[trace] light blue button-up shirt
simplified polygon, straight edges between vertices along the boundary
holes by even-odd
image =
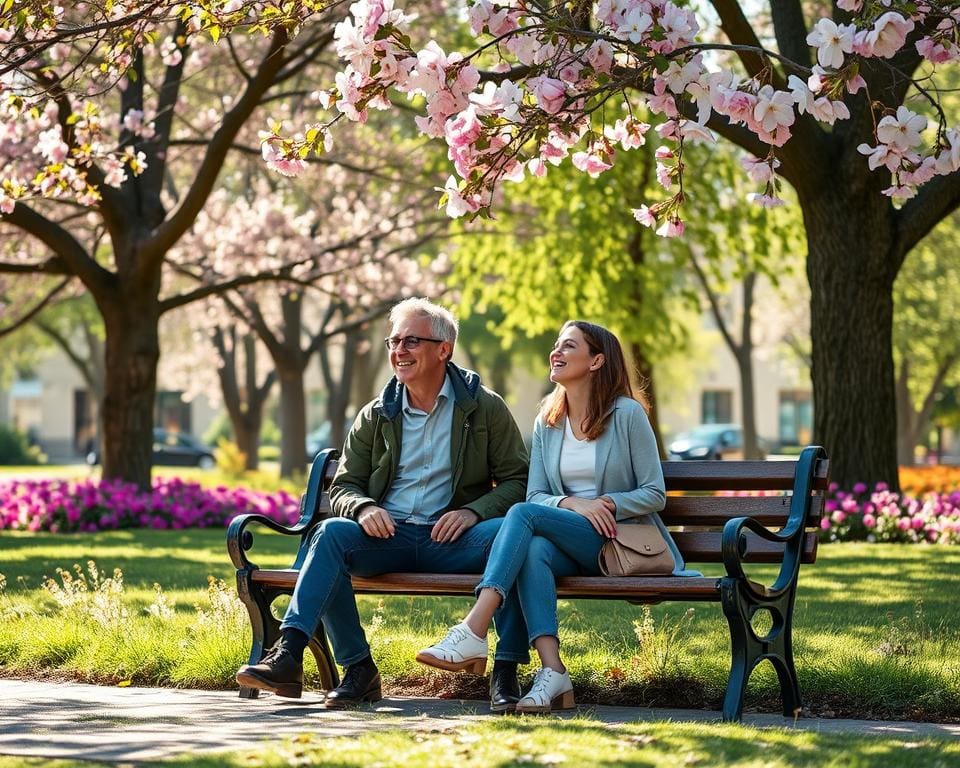
[[[451,434],[454,403],[454,390],[448,375],[437,397],[436,405],[429,414],[410,405],[406,388],[402,392],[402,436],[399,463],[394,481],[381,504],[395,521],[431,526],[447,508],[452,497]]]

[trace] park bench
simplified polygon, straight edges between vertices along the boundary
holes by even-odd
[[[792,650],[792,618],[800,564],[815,562],[824,495],[828,485],[828,461],[823,447],[806,447],[796,461],[721,461],[663,462],[668,498],[662,516],[688,564],[723,563],[725,575],[694,577],[565,577],[557,580],[559,597],[577,599],[617,599],[640,605],[672,600],[720,602],[729,626],[732,662],[723,706],[723,720],[740,721],[746,684],[754,667],[765,658],[771,661],[779,677],[784,716],[796,716],[802,706]],[[258,514],[240,515],[232,521],[227,534],[228,551],[237,571],[237,593],[249,612],[253,636],[250,663],[257,663],[279,637],[279,623],[270,606],[279,595],[291,594],[315,527],[330,514],[326,491],[335,472],[337,451],[321,451],[312,464],[298,522],[289,528]],[[390,573],[374,578],[352,578],[357,594],[472,596],[477,574]],[[255,523],[281,533],[299,537],[299,548],[291,568],[275,570],[261,569],[246,556],[255,541],[249,527]],[[339,685],[339,676],[321,625],[310,642],[324,690]],[[769,587],[749,579],[742,568],[746,563],[780,563],[779,575]],[[762,613],[769,628],[758,634],[753,623]],[[241,687],[240,697],[255,698],[259,691]],[[745,495],[741,492],[770,492],[774,495]]]

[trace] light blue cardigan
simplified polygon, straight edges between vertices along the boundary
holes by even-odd
[[[687,571],[680,553],[657,512],[664,508],[666,499],[664,479],[654,434],[644,409],[638,402],[626,397],[619,397],[614,403],[612,415],[604,431],[596,442],[596,494],[609,496],[616,505],[616,521],[657,526],[665,536],[675,561],[674,575],[700,575],[694,571]],[[564,432],[563,424],[550,428],[539,415],[534,425],[526,500],[532,503],[556,507],[565,496],[560,475],[560,458]]]

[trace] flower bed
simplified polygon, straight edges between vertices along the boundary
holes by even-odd
[[[907,495],[918,496],[933,491],[944,493],[948,493],[960,488],[960,467],[945,465],[930,465],[928,466],[900,466],[899,471],[899,480],[902,491]]]
[[[222,486],[211,489],[175,478],[155,478],[150,492],[140,492],[135,485],[118,481],[83,480],[79,481],[49,480],[16,480],[0,481],[0,529],[59,532],[88,532],[126,528],[179,529],[197,527],[226,526],[236,515],[256,511],[288,526],[299,518],[298,500],[283,491],[270,494]]]
[[[878,483],[871,492],[864,483],[857,483],[851,491],[840,490],[834,483],[830,488],[831,495],[825,503],[824,517],[821,522],[821,540],[832,541],[922,542],[960,544],[960,489],[951,492],[931,491],[914,495],[892,493],[884,483]]]

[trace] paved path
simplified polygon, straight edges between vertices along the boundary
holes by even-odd
[[[236,692],[97,686],[82,684],[0,680],[0,755],[11,755],[127,762],[172,758],[178,754],[256,748],[266,741],[307,732],[317,735],[343,736],[390,728],[418,730],[440,728],[488,717],[484,702],[397,697],[385,699],[374,707],[352,712],[327,711],[319,707],[320,695],[307,693],[303,699],[293,700],[267,695],[255,700],[239,701]],[[927,737],[960,739],[960,725],[807,718],[794,722],[775,715],[747,714],[743,721],[759,727],[784,727],[826,732],[847,732],[890,737],[911,741]],[[719,720],[718,712],[599,706],[563,713],[563,717],[580,716],[607,723],[667,720],[707,722]],[[257,713],[258,725],[250,723],[250,714]]]

